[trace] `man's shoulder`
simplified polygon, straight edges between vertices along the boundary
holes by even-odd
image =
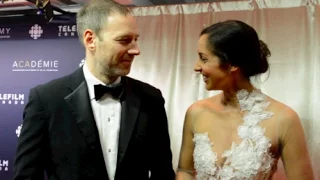
[[[68,82],[69,77],[70,79],[70,75],[67,75],[62,77],[54,79],[53,79],[45,83],[39,84],[34,87],[36,89],[46,89],[56,87],[58,88],[58,86],[60,87],[62,85],[67,83],[65,82]],[[51,90],[53,90],[52,88]]]
[[[68,84],[72,81],[71,77],[76,73],[76,71],[67,75],[54,79],[51,80],[45,83],[39,84],[33,87],[32,89],[38,91],[40,93],[46,93],[50,92],[51,95],[54,95],[54,92],[57,92],[67,87]],[[78,69],[77,71],[79,71]]]
[[[140,80],[130,77],[126,76],[127,81],[130,85],[131,88],[134,92],[144,94],[142,95],[153,96],[162,96],[160,89],[159,89],[152,85],[146,82],[144,82]]]

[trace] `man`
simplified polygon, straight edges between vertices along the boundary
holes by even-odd
[[[110,0],[98,0],[92,1],[81,9],[77,17],[77,24],[79,37],[86,50],[86,62],[83,67],[77,70],[72,74],[36,87],[30,90],[29,101],[25,108],[23,115],[24,119],[23,126],[19,140],[15,162],[14,180],[41,180],[45,170],[49,180],[144,180],[148,179],[157,180],[169,180],[174,179],[175,174],[172,167],[172,159],[166,114],[164,107],[164,100],[159,90],[145,83],[133,79],[126,76],[130,71],[131,64],[135,56],[140,53],[137,43],[138,36],[138,29],[134,18],[126,7]]]

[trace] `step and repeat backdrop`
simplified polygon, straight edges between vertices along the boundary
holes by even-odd
[[[6,26],[0,25],[0,116],[0,180],[11,180],[13,176],[13,165],[17,142],[23,122],[22,115],[24,107],[28,100],[29,92],[30,88],[42,83],[45,83],[51,80],[71,73],[81,66],[84,61],[84,50],[78,39],[75,24],[24,24],[22,25],[10,25]]]

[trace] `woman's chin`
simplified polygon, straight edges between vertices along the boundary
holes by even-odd
[[[210,85],[212,84],[207,82],[205,86],[208,91],[213,90],[214,89],[212,85]]]

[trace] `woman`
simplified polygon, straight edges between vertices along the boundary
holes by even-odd
[[[194,70],[202,75],[207,90],[222,90],[221,94],[196,102],[189,107],[186,113],[184,125],[182,144],[178,169],[176,179],[183,180],[196,178],[198,180],[218,180],[271,179],[276,167],[279,157],[283,161],[288,179],[307,180],[314,180],[311,165],[306,145],[304,133],[298,116],[294,110],[274,99],[267,96],[249,82],[251,77],[267,72],[269,67],[267,58],[271,54],[266,44],[261,41],[253,28],[241,21],[231,20],[217,23],[206,28],[202,31],[198,43],[198,50],[199,58],[195,66]]]

